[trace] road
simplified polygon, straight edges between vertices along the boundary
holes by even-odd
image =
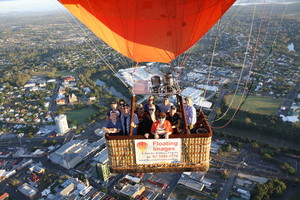
[[[208,117],[208,119],[211,125],[216,116],[216,109],[220,107],[222,102],[224,98],[229,92],[230,91],[223,89],[225,90],[222,90],[220,95],[216,101],[216,102],[213,107],[213,108]]]
[[[219,194],[217,198],[219,200],[225,200],[227,197],[233,186],[233,184],[237,176],[237,172],[235,171],[230,171],[229,173],[229,177],[225,182],[223,186],[223,188]]]

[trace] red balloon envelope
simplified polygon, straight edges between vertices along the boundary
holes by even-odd
[[[59,0],[65,7],[99,37],[113,48],[122,54],[138,62],[160,62],[169,63],[199,40],[203,36],[233,4],[236,0]]]

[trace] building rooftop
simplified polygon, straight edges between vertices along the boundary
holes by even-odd
[[[94,157],[93,160],[94,160],[100,163],[105,164],[107,161],[108,163],[108,151],[106,147],[104,150],[103,150]]]

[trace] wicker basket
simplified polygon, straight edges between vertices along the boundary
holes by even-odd
[[[207,130],[203,133],[197,133],[197,132],[189,134],[173,134],[168,137],[171,139],[178,138],[181,142],[181,154],[180,161],[176,163],[145,164],[137,164],[136,159],[135,140],[145,139],[142,135],[126,136],[112,136],[106,135],[108,152],[109,152],[109,160],[110,168],[111,172],[118,173],[145,172],[173,172],[196,171],[206,171],[209,169],[210,149],[211,143],[212,133],[211,129],[206,121],[201,123],[205,125],[201,129]],[[160,141],[168,141],[168,139],[160,139]]]

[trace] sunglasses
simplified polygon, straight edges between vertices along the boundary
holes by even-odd
[[[164,119],[164,117],[160,116],[159,115],[158,119]]]
[[[147,109],[150,111],[154,111],[154,109]]]

